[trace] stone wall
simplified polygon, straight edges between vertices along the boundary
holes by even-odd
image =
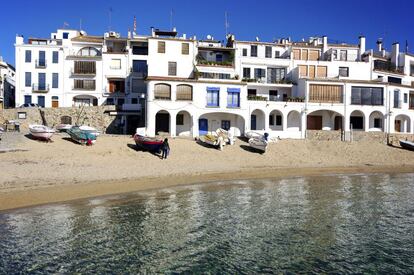
[[[374,142],[378,142],[386,144],[387,142],[387,133],[381,132],[372,132],[356,131],[352,131],[352,140],[355,142],[359,141]],[[337,140],[339,141],[343,139],[341,131],[327,131],[307,130],[307,139],[312,140]],[[394,133],[389,135],[389,140],[392,145],[399,146],[399,139],[406,140],[414,140],[414,134],[402,134]],[[347,140],[349,140],[349,133],[347,133]]]
[[[43,111],[46,122],[49,127],[53,127],[61,123],[62,116],[69,116],[72,120],[71,124],[74,125],[76,124],[81,125],[88,125],[96,128],[104,133],[121,133],[120,118],[119,116],[110,115],[108,111],[115,111],[115,106],[92,106],[88,107],[80,107],[58,108],[44,108],[40,109],[36,108],[20,108],[0,110],[0,124],[3,124],[7,120],[14,120],[20,122],[20,128],[24,131],[28,130],[28,124],[43,124],[43,120],[40,112]],[[19,119],[19,113],[26,113],[26,119]]]

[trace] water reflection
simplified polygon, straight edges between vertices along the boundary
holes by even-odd
[[[24,209],[0,214],[0,273],[77,273],[104,272],[130,273],[145,272],[152,273],[189,272],[240,273],[275,272],[338,273],[408,273],[414,269],[414,174],[375,174],[371,175],[347,175],[269,180],[224,182],[160,190]]]

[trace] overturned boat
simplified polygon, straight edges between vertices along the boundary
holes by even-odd
[[[48,140],[52,137],[55,132],[55,130],[46,126],[42,125],[29,125],[29,130],[31,135],[34,137],[38,139]]]
[[[87,131],[80,129],[81,128],[77,126],[73,126],[66,132],[70,135],[71,139],[83,145],[91,145],[95,143],[96,141],[96,135],[93,134]]]
[[[267,149],[268,145],[268,138],[269,134],[268,133],[264,133],[264,135],[257,136],[249,138],[248,142],[250,147],[263,153],[265,153]]]
[[[414,151],[414,142],[409,141],[405,140],[399,140],[400,146],[405,149]]]

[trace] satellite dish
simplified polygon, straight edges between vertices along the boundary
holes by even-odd
[[[256,37],[256,41],[258,42],[259,41],[259,37],[257,35]]]
[[[211,35],[207,35],[207,39],[210,40],[212,39],[212,36]]]

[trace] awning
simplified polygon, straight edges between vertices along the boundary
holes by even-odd
[[[218,91],[221,89],[218,87],[207,87],[207,91]]]
[[[227,92],[238,93],[240,93],[240,88],[227,88]]]

